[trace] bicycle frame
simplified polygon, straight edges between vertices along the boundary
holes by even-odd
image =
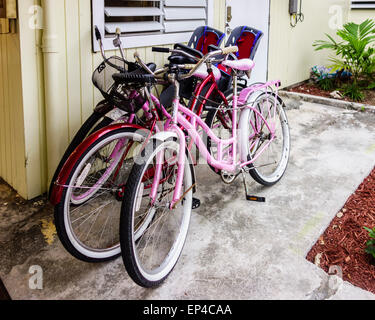
[[[160,119],[160,115],[157,111],[161,112],[167,119],[166,123],[167,127],[171,122],[172,118],[171,116],[160,102],[158,98],[152,94],[149,95],[149,101],[146,101],[142,108],[147,119],[153,122],[152,123],[149,129],[133,124],[135,120],[135,115],[131,114],[125,123],[111,125],[96,132],[84,140],[75,151],[68,159],[60,172],[50,196],[50,202],[54,205],[60,202],[62,194],[63,188],[68,186],[65,185],[71,171],[75,163],[79,160],[83,153],[93,142],[109,132],[117,130],[126,127],[136,128],[140,130],[149,130],[159,132],[161,130],[156,123]],[[214,77],[209,77],[196,87],[196,93],[199,97],[203,89],[212,80],[212,84],[209,91],[208,90],[204,97],[204,101],[206,101],[215,89],[220,93],[226,101],[225,97],[218,88]],[[190,109],[186,108],[199,118],[203,110],[204,104],[202,102],[196,114],[193,112],[196,102],[195,100],[191,105]],[[117,159],[120,156],[116,153],[122,149],[123,142],[119,141],[118,145],[111,154],[111,158]],[[121,166],[126,156],[123,156],[117,164],[117,166]],[[155,109],[156,118],[152,112],[152,105],[154,105]],[[83,195],[85,197],[92,191],[89,191]],[[193,144],[191,143],[188,150],[191,150]],[[149,134],[148,138],[145,143],[147,143],[151,135]],[[92,187],[93,191],[99,187]],[[117,120],[125,119],[123,117]]]
[[[243,90],[239,96],[237,93],[237,77],[233,76],[233,100],[232,123],[232,137],[226,140],[218,138],[215,134],[204,122],[204,121],[190,110],[180,104],[177,96],[173,104],[173,115],[172,122],[166,123],[164,130],[174,132],[179,139],[180,146],[179,153],[176,186],[170,206],[171,210],[181,199],[185,157],[185,152],[186,144],[184,131],[186,131],[208,164],[217,169],[226,171],[230,173],[234,173],[255,162],[260,155],[264,152],[275,138],[275,129],[253,105],[255,101],[251,104],[246,103],[248,99],[254,92],[274,86],[279,87],[279,81],[271,81],[264,84],[252,86]],[[242,108],[249,108],[254,112],[257,125],[250,121],[253,131],[253,135],[247,139],[254,139],[258,133],[259,122],[264,123],[271,134],[269,142],[265,144],[256,157],[248,161],[237,160],[238,150],[238,136],[237,131],[238,127],[237,123],[238,107],[239,102],[243,104]],[[198,131],[199,126],[218,146],[217,159],[209,152]],[[157,190],[160,180],[161,165],[159,160],[156,165],[156,172],[150,195],[152,204],[156,203]],[[223,147],[230,146],[228,153],[228,160],[224,160]],[[275,106],[273,117],[275,117],[276,112],[277,94],[276,92]],[[212,71],[204,83],[208,83],[208,79],[214,76]],[[267,109],[270,115],[270,108]],[[213,85],[210,89],[216,87]]]

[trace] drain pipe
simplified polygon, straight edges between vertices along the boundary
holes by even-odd
[[[66,107],[62,106],[61,89],[64,87],[61,75],[60,66],[65,64],[61,64],[63,46],[61,33],[65,26],[60,27],[63,15],[60,14],[64,11],[64,1],[56,0],[41,0],[43,11],[44,27],[43,32],[42,49],[44,61],[44,81],[45,99],[47,154],[48,176],[48,184],[51,180],[55,169],[60,160],[65,143],[64,138],[62,134],[63,130],[62,112],[66,111]]]

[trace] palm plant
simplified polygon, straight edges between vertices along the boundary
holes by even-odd
[[[344,25],[342,29],[337,32],[337,34],[341,39],[341,41],[337,41],[327,34],[328,40],[323,40],[315,41],[313,45],[316,51],[326,49],[334,50],[336,56],[329,60],[333,63],[331,67],[335,68],[337,70],[346,70],[352,73],[353,78],[353,82],[350,87],[357,91],[360,89],[359,80],[361,76],[367,76],[370,78],[375,71],[375,50],[372,44],[375,43],[375,20],[367,19],[363,23],[359,24],[351,22]],[[358,96],[359,100],[362,98]],[[349,87],[349,92],[351,92]]]
[[[363,228],[369,232],[369,236],[371,239],[366,243],[367,247],[366,246],[365,252],[372,255],[375,259],[375,227],[372,229],[365,227]]]

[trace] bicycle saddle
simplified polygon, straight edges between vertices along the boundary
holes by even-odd
[[[222,62],[222,65],[228,67],[232,69],[243,71],[249,71],[253,69],[255,65],[254,61],[253,61],[250,59],[241,59],[239,60],[227,60]]]
[[[156,68],[157,67],[155,63],[148,63],[147,66],[152,72],[155,72]]]

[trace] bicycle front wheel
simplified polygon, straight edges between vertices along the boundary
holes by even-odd
[[[125,192],[124,186],[132,166],[134,157],[145,139],[143,132],[132,128],[123,128],[111,132],[98,139],[88,147],[80,158],[75,164],[64,187],[60,203],[55,206],[55,222],[58,235],[60,240],[68,252],[79,259],[88,262],[101,262],[113,259],[120,255],[119,230],[119,221],[122,197]]]
[[[127,192],[123,201],[120,222],[120,241],[123,260],[127,271],[131,278],[139,285],[145,287],[153,287],[162,283],[168,276],[176,264],[183,249],[190,221],[192,206],[193,180],[187,156],[185,161],[182,191],[182,198],[174,209],[169,209],[176,185],[179,145],[175,140],[169,140],[163,143],[154,139],[151,143],[153,148],[147,152],[142,153],[142,160],[136,162],[130,174],[126,187]],[[157,189],[157,194],[155,203],[150,202],[150,194],[157,163],[161,165],[160,183]]]
[[[115,120],[113,120],[98,112],[94,111],[84,123],[76,134],[71,142],[67,148],[58,165],[56,169],[50,184],[49,189],[48,195],[51,195],[54,184],[63,166],[69,157],[81,142],[90,134],[94,132],[111,124]]]

